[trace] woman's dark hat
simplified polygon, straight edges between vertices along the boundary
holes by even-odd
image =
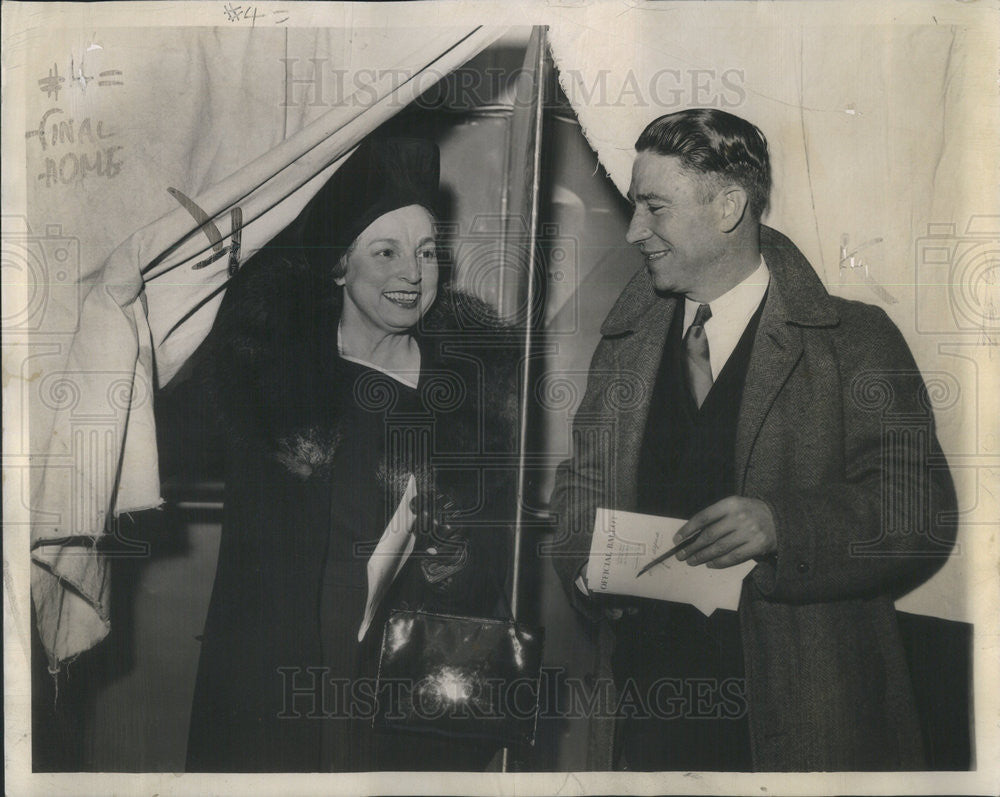
[[[332,269],[361,232],[382,215],[409,205],[422,205],[434,214],[438,203],[440,157],[437,145],[425,139],[388,138],[365,141],[327,182],[307,207],[302,242],[307,259],[315,269]]]

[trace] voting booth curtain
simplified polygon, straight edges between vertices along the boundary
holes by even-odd
[[[30,488],[33,598],[40,635],[53,669],[99,642],[110,630],[108,560],[93,549],[98,538],[114,533],[118,515],[161,505],[152,399],[154,389],[169,382],[208,333],[230,274],[293,219],[362,138],[498,38],[504,28],[466,29],[308,29],[225,31],[197,29],[58,31],[35,45],[33,72],[45,66],[38,89],[29,84],[27,113],[38,129],[27,141],[29,177],[28,212],[22,223],[23,247],[39,268],[58,271],[27,276],[52,288],[31,324],[32,356],[24,367],[41,373],[27,398],[28,446],[40,467],[30,469]]]
[[[16,489],[31,495],[32,593],[41,637],[53,667],[95,645],[109,630],[107,561],[92,550],[94,539],[113,532],[117,515],[161,504],[152,403],[153,389],[170,381],[208,332],[229,274],[287,224],[364,136],[501,35],[501,29],[262,29],[225,32],[198,28],[53,31],[34,44],[26,80],[28,206],[18,241],[48,287],[44,297],[24,310],[33,350],[22,366],[30,422],[24,434],[33,463]],[[975,406],[957,391],[955,357],[939,347],[940,333],[965,332],[947,289],[919,288],[950,267],[921,260],[919,243],[929,237],[976,242],[976,213],[993,206],[994,176],[969,164],[991,122],[975,99],[992,93],[989,70],[972,68],[990,55],[984,33],[943,25],[831,26],[797,17],[761,15],[755,4],[733,4],[702,15],[699,3],[623,15],[615,4],[593,4],[550,26],[549,41],[559,80],[588,139],[619,191],[627,191],[634,141],[646,123],[662,113],[690,106],[714,106],[742,115],[760,126],[771,142],[775,182],[768,222],[792,237],[832,292],[882,305],[904,332],[936,396],[939,431],[947,454],[974,450]],[[939,616],[966,619],[963,562],[957,558],[909,600]]]

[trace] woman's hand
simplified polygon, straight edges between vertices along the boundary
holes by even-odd
[[[440,588],[446,588],[454,575],[464,568],[468,560],[468,553],[465,535],[453,522],[455,502],[434,491],[425,491],[412,498],[410,507],[416,516],[414,528],[417,538],[414,551],[421,559],[421,569],[427,582]]]
[[[417,535],[419,548],[429,550],[436,546],[452,546],[461,541],[464,536],[454,523],[454,501],[434,491],[424,491],[415,496],[410,503],[410,509],[416,516],[413,530]]]

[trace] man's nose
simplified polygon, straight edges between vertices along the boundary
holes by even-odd
[[[627,242],[632,245],[638,244],[650,237],[651,233],[641,217],[638,211],[633,213],[625,238]]]

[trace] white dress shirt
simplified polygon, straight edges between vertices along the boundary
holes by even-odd
[[[709,343],[709,356],[713,382],[717,380],[723,368],[734,350],[766,293],[770,275],[762,255],[758,268],[741,282],[710,303],[711,317],[703,327]],[[685,301],[683,334],[686,334],[693,321],[700,303],[687,297]]]

